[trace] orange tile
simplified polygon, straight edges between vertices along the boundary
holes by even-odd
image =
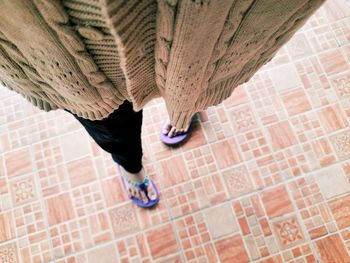
[[[309,231],[309,234],[311,239],[315,239],[326,235],[328,234],[328,232],[325,226],[320,226],[322,227],[318,227]]]
[[[342,72],[343,71],[349,70],[350,68],[343,56],[340,50],[332,50],[319,54],[319,57],[320,61],[324,68],[326,73],[329,75],[331,75]]]
[[[294,133],[288,121],[284,121],[277,123],[268,127],[267,128],[270,135],[270,140],[271,138],[273,148],[279,150],[295,144],[297,143],[297,141]]]
[[[162,178],[164,183],[164,187],[169,187],[189,179],[189,177],[184,160],[182,156],[176,156],[161,162],[160,163],[161,169],[161,173],[160,177]]]
[[[228,237],[215,242],[216,249],[222,263],[240,263],[249,262],[249,259],[241,238],[238,234],[234,236]]]
[[[74,218],[75,216],[70,195],[69,193],[65,193],[48,199],[46,201],[46,208],[49,224],[50,226],[55,225],[60,223]]]
[[[158,259],[175,253],[179,251],[179,247],[178,247],[174,231],[170,223],[153,229],[146,232],[146,237],[152,256],[153,259]]]
[[[291,116],[305,112],[311,109],[311,106],[307,98],[303,89],[296,89],[298,90],[293,90],[293,91],[282,94],[282,98],[285,106],[289,115]]]
[[[118,177],[111,178],[107,180],[101,182],[103,194],[106,202],[107,207],[114,205],[115,205],[123,201],[128,200],[128,197],[125,191],[122,180]]]
[[[343,243],[340,238],[338,234],[337,234],[330,236],[320,239],[315,242],[322,261],[323,262],[341,263],[350,262],[350,258]]]
[[[193,129],[193,130],[190,135],[189,140],[185,143],[183,144],[182,148],[184,149],[188,149],[200,147],[200,146],[205,144],[206,142],[205,135],[204,137],[203,131],[199,123],[199,121],[194,121],[194,122],[192,125],[191,129]]]
[[[336,220],[339,229],[342,229],[350,226],[350,195],[348,195],[343,197],[333,200],[329,202],[329,206]]]
[[[262,200],[268,216],[271,218],[283,215],[293,211],[293,207],[287,192],[284,186],[279,186],[262,192],[261,195]]]
[[[5,163],[7,170],[8,177],[9,176],[16,176],[31,172],[33,171],[32,164],[30,150],[26,148],[24,149],[12,152],[5,154]]]
[[[242,104],[249,101],[249,99],[243,85],[237,87],[229,98],[224,101],[224,105],[227,107],[231,107]]]
[[[214,153],[215,158],[220,168],[225,168],[232,165],[236,164],[242,161],[242,159],[238,151],[237,145],[234,139],[227,139],[229,140],[222,141],[218,143],[212,144],[212,148]]]
[[[342,112],[339,105],[334,105],[336,106],[330,106],[322,109],[318,112],[322,125],[328,133],[329,132],[336,131],[336,130],[341,129],[346,127],[348,123],[347,122],[345,118],[343,117]]]
[[[89,156],[90,157],[85,157],[81,159],[72,161],[68,163],[67,164],[67,168],[72,187],[74,187],[89,183],[95,180],[96,180],[96,176],[91,157]]]
[[[3,242],[11,239],[15,237],[14,234],[14,229],[12,223],[13,221],[12,216],[10,212],[0,213],[0,242]]]

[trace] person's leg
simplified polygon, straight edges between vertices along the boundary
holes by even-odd
[[[93,121],[82,118],[70,112],[84,127],[89,134],[100,147],[111,154],[114,161],[121,165],[124,173],[127,177],[133,181],[142,182],[145,174],[142,168],[142,148],[141,141],[142,111],[134,112],[131,103],[126,100],[122,105],[105,119]],[[138,198],[147,201],[145,194],[134,188],[129,183],[129,194]],[[154,195],[154,190],[152,186],[148,191],[149,193],[149,197],[152,199]]]
[[[111,154],[114,161],[121,165],[125,170],[131,173],[138,173],[142,168],[142,150],[141,141],[142,111],[136,112],[133,111],[131,102],[125,101],[122,105],[105,119],[93,121],[79,117],[73,113],[73,115],[84,127],[89,134],[100,147]]]

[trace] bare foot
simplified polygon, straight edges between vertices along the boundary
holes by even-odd
[[[151,183],[148,184],[147,189],[147,197],[145,192],[135,187],[131,183],[126,180],[125,179],[125,184],[126,182],[128,188],[127,190],[129,197],[134,197],[144,202],[144,203],[148,203],[149,202],[148,198],[152,201],[156,199],[156,192]],[[127,171],[121,166],[120,167],[122,172],[125,177],[136,183],[142,183],[145,177],[145,171],[143,167],[140,172],[136,173],[131,173]]]
[[[175,136],[187,132],[188,128],[186,129],[178,129],[174,126],[171,125],[170,120],[168,117],[165,123],[162,128],[162,133],[169,136],[167,137],[171,137],[170,138]]]

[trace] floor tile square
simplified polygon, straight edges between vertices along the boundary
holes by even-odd
[[[221,205],[216,207],[207,209],[203,211],[209,230],[210,235],[215,239],[238,231],[238,226],[231,207],[230,204],[224,204],[226,205]]]
[[[232,165],[239,163],[242,160],[240,155],[237,149],[237,145],[234,139],[230,139],[218,143],[212,144],[212,148],[214,153],[215,158],[220,168],[225,168]]]
[[[345,193],[350,192],[350,184],[348,180],[345,176],[344,174],[341,166],[334,166],[332,167],[323,169],[315,174],[315,177],[318,184],[326,198],[329,199]]]
[[[215,242],[216,249],[218,253],[220,259],[222,263],[245,263],[249,262],[249,259],[241,238],[239,235],[234,235],[236,236],[229,237],[219,240]]]
[[[261,198],[265,208],[268,216],[271,218],[283,215],[293,211],[293,207],[290,199],[285,187],[283,186],[279,186],[268,190],[263,191],[261,194]]]
[[[270,136],[270,140],[272,141],[272,145],[274,149],[278,150],[283,149],[289,146],[296,144],[297,142],[294,132],[291,126],[288,121],[283,121],[270,126],[267,128]]]
[[[166,225],[160,226],[154,229],[150,230],[146,232],[146,237],[152,256],[153,259],[158,259],[175,253],[179,250],[176,239],[174,230],[172,226],[173,225],[167,224]]]
[[[334,216],[337,223],[339,229],[342,229],[350,226],[350,195],[347,195],[347,196],[333,200],[329,202],[329,206]]]
[[[75,217],[75,213],[73,207],[70,195],[69,193],[65,193],[54,197],[52,197],[46,200],[46,206],[49,224],[50,226],[58,224],[67,220],[73,219]]]
[[[134,205],[130,203],[127,203],[112,209],[109,212],[110,219],[112,226],[113,231],[116,237],[118,237],[128,233],[132,233],[137,231],[140,227],[139,228],[139,223],[137,218]]]
[[[350,258],[338,234],[330,236],[329,236],[316,241],[316,245],[319,253],[320,253],[321,259],[324,262],[332,262],[337,263],[350,262]]]

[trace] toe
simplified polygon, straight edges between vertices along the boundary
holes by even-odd
[[[167,120],[164,124],[162,128],[162,133],[166,135],[167,134],[168,134],[172,126],[171,127],[170,121],[168,118]]]
[[[128,189],[127,193],[129,198],[133,196],[133,192],[131,188],[128,188]]]
[[[176,128],[174,127],[172,127],[169,132],[168,134],[168,138],[169,136],[170,138],[174,136],[176,131]]]
[[[156,199],[156,193],[151,183],[147,188],[148,196],[152,201]]]
[[[131,195],[132,197],[136,197],[137,195],[137,191],[133,188],[131,188]]]
[[[142,199],[143,203],[146,203],[144,204],[148,203],[148,199],[144,191],[139,191],[139,195],[141,196],[141,201]]]
[[[134,197],[140,200],[142,200],[140,193],[138,190],[135,190],[135,193]]]

